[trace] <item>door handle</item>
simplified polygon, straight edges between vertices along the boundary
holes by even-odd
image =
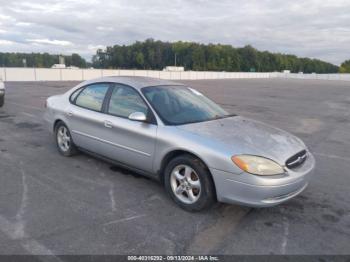
[[[105,120],[104,122],[104,126],[108,128],[112,128],[113,126],[112,122]]]
[[[68,111],[67,114],[69,116],[73,116],[73,112],[72,111]]]

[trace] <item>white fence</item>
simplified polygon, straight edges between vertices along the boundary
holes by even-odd
[[[117,70],[95,69],[65,69],[31,68],[0,68],[0,77],[5,81],[81,81],[106,76],[143,76],[163,79],[178,80],[218,79],[231,78],[271,78],[270,73],[258,73],[236,72],[215,72],[193,71],[175,72],[147,70]]]
[[[274,73],[276,74],[275,77],[285,78],[292,79],[300,79],[319,80],[335,80],[346,81],[350,81],[350,74],[306,74],[285,73],[284,73]]]
[[[168,71],[142,70],[117,70],[95,69],[62,69],[40,68],[0,68],[0,77],[4,81],[81,81],[106,76],[141,76],[174,80],[190,80],[211,79],[256,78],[284,78],[307,79],[339,80],[350,81],[350,74],[289,74],[273,72],[274,73],[260,73],[238,72],[221,72],[199,71],[170,72]]]

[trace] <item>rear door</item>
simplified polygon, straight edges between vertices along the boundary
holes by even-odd
[[[101,140],[101,133],[104,129],[104,115],[102,112],[104,109],[105,99],[111,84],[107,83],[95,83],[84,87],[80,90],[76,91],[71,97],[72,104],[68,110],[69,126],[74,143],[78,146],[95,153],[102,154],[104,153],[104,144]]]

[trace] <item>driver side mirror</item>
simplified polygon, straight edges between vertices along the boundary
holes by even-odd
[[[128,118],[130,120],[136,121],[145,122],[147,119],[146,115],[142,112],[134,112],[130,114]]]

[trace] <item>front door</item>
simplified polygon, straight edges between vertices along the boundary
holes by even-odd
[[[102,138],[108,146],[105,153],[107,157],[114,159],[122,163],[135,168],[150,172],[153,171],[152,167],[156,141],[157,127],[156,123],[142,122],[130,120],[128,118],[131,113],[137,112],[141,112],[148,116],[151,113],[149,108],[136,90],[128,86],[116,84],[110,94],[110,96],[107,100],[104,118],[104,129]]]

